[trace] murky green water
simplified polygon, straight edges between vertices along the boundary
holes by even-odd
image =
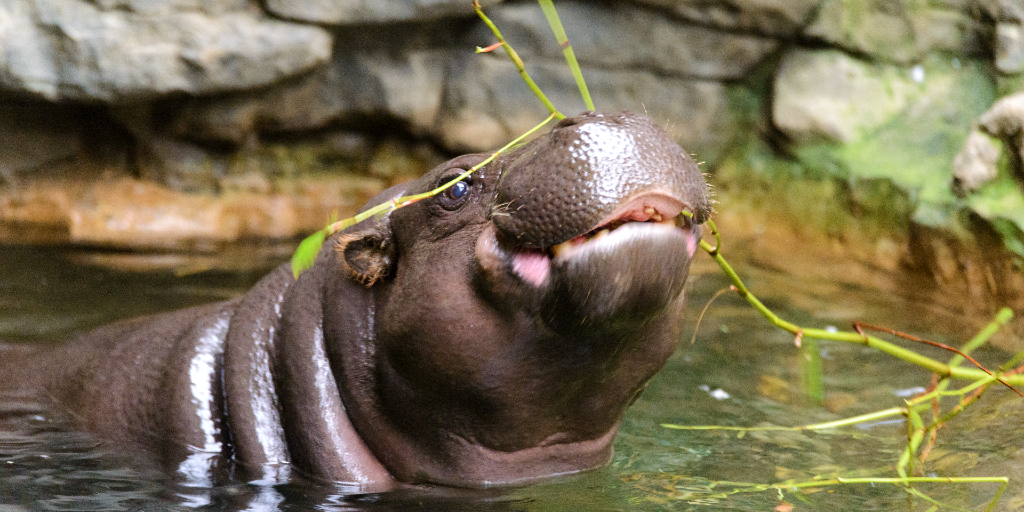
[[[690,280],[690,325],[680,349],[628,413],[617,441],[614,461],[608,468],[546,484],[505,491],[465,491],[428,488],[373,495],[351,495],[346,488],[301,481],[272,487],[249,484],[208,487],[189,486],[72,428],[60,413],[32,403],[0,402],[0,512],[35,510],[388,510],[602,511],[625,510],[739,510],[743,511],[802,510],[927,510],[920,499],[912,509],[906,494],[892,485],[857,485],[823,488],[803,493],[768,491],[723,495],[728,485],[707,488],[716,481],[767,483],[820,476],[894,476],[893,466],[905,443],[905,424],[891,421],[827,432],[753,432],[741,437],[734,432],[669,430],[662,423],[701,425],[798,425],[835,419],[900,405],[904,397],[930,384],[928,373],[858,346],[823,342],[826,407],[805,405],[798,388],[797,354],[792,337],[772,327],[731,293],[717,300],[704,317],[693,346],[689,339],[697,314],[712,294],[727,284],[722,274],[703,257]],[[0,247],[0,340],[42,344],[65,338],[73,332],[118,319],[226,298],[242,293],[275,262],[287,257],[288,248],[243,248],[219,258],[142,258],[131,255]],[[783,317],[803,325],[848,327],[850,320],[861,319],[956,344],[973,334],[934,308],[868,287],[797,278],[778,269],[760,268],[734,260],[749,286]],[[998,510],[1024,509],[1023,400],[996,389],[970,415],[944,428],[925,473],[943,476],[1005,475],[1014,479]],[[933,497],[973,510],[981,509],[997,489],[991,484],[922,485]],[[996,366],[1008,355],[994,350],[979,352],[979,358]],[[936,358],[949,357],[937,351],[921,349]]]

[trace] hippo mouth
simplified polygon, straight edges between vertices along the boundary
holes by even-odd
[[[591,229],[564,242],[545,248],[527,247],[494,239],[493,227],[484,237],[492,238],[485,249],[499,253],[498,257],[505,262],[514,274],[533,287],[541,287],[548,281],[552,268],[571,260],[586,258],[593,253],[615,251],[618,247],[632,243],[652,243],[651,250],[667,250],[684,246],[688,258],[693,256],[700,238],[698,229],[693,225],[689,216],[683,214],[684,210],[689,210],[684,202],[672,195],[661,192],[647,192],[634,197],[602,219]]]

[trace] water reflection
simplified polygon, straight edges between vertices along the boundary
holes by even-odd
[[[277,466],[266,468],[266,478],[255,480],[237,468],[214,468],[197,452],[198,474],[169,474],[76,430],[67,418],[28,397],[0,397],[0,510],[178,510],[189,509],[245,511],[312,510],[339,511],[446,510],[511,511],[714,510],[772,511],[781,504],[777,491],[731,494],[727,482],[767,483],[842,475],[890,475],[907,433],[902,421],[884,421],[831,432],[770,432],[686,431],[663,429],[661,423],[735,425],[796,425],[827,421],[891,407],[931,383],[928,373],[859,346],[823,342],[826,396],[823,408],[806,406],[801,396],[793,337],[772,327],[731,293],[719,299],[702,320],[695,345],[688,345],[697,312],[726,282],[704,258],[698,258],[690,286],[690,320],[679,350],[627,414],[616,442],[616,456],[608,468],[521,489],[480,491],[415,487],[387,493],[361,494],[357,488],[308,481]],[[125,317],[239,295],[261,276],[264,269],[216,270],[176,277],[173,270],[114,271],[79,253],[0,247],[0,339],[28,342],[50,342],[77,330]],[[851,319],[865,319],[954,344],[970,336],[974,328],[953,329],[947,315],[935,322],[932,308],[870,287],[794,276],[774,268],[745,265],[733,259],[751,287],[779,314],[802,325],[845,327]],[[969,417],[958,419],[942,430],[927,471],[949,476],[1018,475],[1024,466],[1018,440],[1024,437],[1024,403],[1004,390],[993,390]],[[907,510],[907,496],[894,486],[858,485],[782,496],[798,510]],[[928,486],[931,495],[974,510],[984,505],[996,489],[986,485]],[[1015,480],[1001,503],[1006,511],[1024,505],[1024,486]],[[1007,354],[985,349],[976,355],[984,362],[1005,360]],[[921,348],[940,360],[948,356]]]

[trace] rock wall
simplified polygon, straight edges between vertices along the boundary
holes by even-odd
[[[470,0],[6,0],[0,4],[0,237],[133,247],[204,247],[245,237],[283,237],[321,227],[335,207],[345,215],[382,187],[420,172],[451,154],[496,148],[546,115],[502,53],[475,54],[494,38],[474,14]],[[1013,269],[1024,255],[1020,111],[1011,98],[981,118],[999,99],[1024,90],[1024,5],[1018,0],[666,0],[596,1],[560,0],[557,4],[598,108],[644,110],[660,121],[711,171],[721,197],[767,204],[766,198],[787,199],[766,209],[840,239],[861,236],[886,242],[883,258],[954,275],[968,265],[950,243],[970,247],[980,225],[994,233]],[[484,1],[486,11],[523,57],[533,77],[563,111],[574,114],[583,108],[559,49],[534,1]],[[953,253],[952,267],[932,261],[940,254]],[[995,280],[989,268],[973,281]]]

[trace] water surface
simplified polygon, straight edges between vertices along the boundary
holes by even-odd
[[[826,421],[900,405],[903,399],[931,383],[927,372],[860,346],[823,342],[826,405],[809,405],[799,390],[798,354],[790,335],[773,327],[732,293],[719,298],[704,316],[692,346],[690,340],[699,310],[727,281],[706,257],[700,256],[691,278],[688,327],[679,349],[626,416],[616,443],[616,456],[608,468],[520,489],[477,491],[420,488],[381,494],[361,494],[345,487],[296,479],[285,486],[245,483],[211,486],[186,482],[77,430],[60,411],[15,397],[0,402],[0,512],[36,510],[481,510],[493,511],[735,510],[740,511],[802,510],[912,510],[906,494],[891,485],[829,487],[803,493],[768,491],[723,495],[727,485],[708,490],[713,481],[767,483],[820,476],[894,476],[893,466],[905,442],[906,428],[902,421],[889,421],[825,432],[770,432],[688,431],[663,428],[662,423],[697,425],[797,425]],[[120,319],[233,297],[244,292],[271,267],[288,256],[288,247],[236,248],[218,256],[156,256],[0,246],[0,340],[28,344],[54,343],[78,331]],[[864,320],[954,344],[967,340],[974,328],[912,296],[842,279],[834,281],[784,268],[786,261],[769,267],[745,262],[741,254],[733,262],[752,290],[781,316],[805,326],[848,328],[851,320]],[[1024,509],[1024,454],[1020,447],[1024,401],[1003,390],[995,390],[966,417],[943,429],[925,471],[932,476],[1016,476],[998,510]],[[930,485],[921,488],[935,497],[972,510],[980,510],[996,489],[991,485]],[[979,358],[995,367],[1008,355],[993,349],[979,352]],[[935,358],[949,358],[936,349],[919,348]],[[921,500],[914,510],[928,509]]]

